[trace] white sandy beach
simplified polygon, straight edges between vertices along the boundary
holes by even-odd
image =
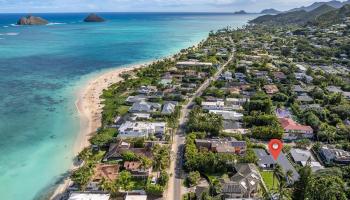
[[[74,155],[78,155],[79,152],[90,145],[89,139],[101,126],[102,111],[103,105],[101,105],[101,101],[100,97],[104,89],[108,88],[112,84],[122,81],[121,74],[146,66],[151,63],[146,63],[144,64],[140,64],[113,69],[97,76],[88,81],[86,85],[79,90],[77,95],[76,106],[80,119],[80,132],[76,140],[74,147]],[[62,183],[58,185],[50,199],[59,199],[71,183],[71,179],[66,178]],[[72,171],[80,166],[73,165],[71,169]]]

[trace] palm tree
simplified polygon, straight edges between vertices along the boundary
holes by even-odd
[[[290,196],[290,194],[287,187],[288,186],[287,183],[286,179],[281,179],[280,183],[279,184],[279,200],[287,200],[291,199]]]
[[[109,181],[104,178],[101,181],[100,186],[103,191],[111,193],[112,196],[116,196],[117,192],[118,192],[118,188],[115,182],[113,182]]]
[[[293,171],[289,170],[286,172],[286,178],[287,182],[291,182],[292,179],[293,181]]]
[[[275,178],[280,179],[281,179],[282,175],[283,177],[283,172],[281,166],[278,164],[276,164],[273,170],[273,188],[275,188]]]
[[[320,133],[324,138],[325,136],[325,138],[329,144],[333,141],[334,141],[334,139],[336,135],[336,128],[327,124],[322,124],[321,127]]]

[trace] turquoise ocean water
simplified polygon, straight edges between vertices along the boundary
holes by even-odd
[[[104,13],[100,14],[109,21],[102,23],[90,24],[81,22],[87,14],[37,14],[47,19],[52,23],[46,26],[33,26],[21,27],[13,25],[22,14],[0,14],[0,199],[13,200],[28,200],[40,198],[58,181],[71,165],[73,157],[72,147],[79,131],[79,120],[74,103],[76,99],[75,94],[79,84],[85,82],[87,78],[109,68],[152,60],[168,56],[196,43],[205,38],[210,30],[216,30],[227,26],[240,27],[257,15],[243,15],[188,13]]]

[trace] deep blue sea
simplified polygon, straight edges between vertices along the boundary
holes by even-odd
[[[71,165],[73,156],[73,145],[79,132],[79,120],[75,104],[77,90],[86,79],[109,68],[143,62],[168,56],[182,49],[197,43],[206,37],[210,30],[216,30],[227,26],[242,27],[247,21],[256,17],[255,15],[206,14],[202,13],[100,13],[109,21],[102,23],[85,23],[81,20],[88,14],[79,14],[34,14],[49,20],[51,24],[44,26],[15,26],[16,20],[24,14],[0,14],[0,199],[9,200],[26,200],[37,199],[47,192],[55,184]]]

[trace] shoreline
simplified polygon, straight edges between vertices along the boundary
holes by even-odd
[[[107,88],[111,85],[119,82],[123,80],[120,76],[121,74],[135,70],[140,68],[145,67],[156,61],[151,61],[140,64],[133,64],[120,67],[111,68],[111,69],[100,73],[90,78],[86,81],[82,87],[80,87],[76,93],[76,97],[75,106],[76,107],[80,122],[80,127],[79,134],[77,134],[73,148],[73,155],[76,156],[85,148],[89,146],[90,144],[89,140],[94,133],[96,133],[97,129],[101,127],[102,109],[100,95],[102,95],[103,90]],[[61,198],[66,190],[72,182],[69,177],[66,177],[56,186],[52,194],[48,196],[50,200],[57,200]],[[74,161],[68,171],[69,172],[76,169],[81,165]]]
[[[123,73],[128,72],[145,67],[155,62],[161,61],[165,59],[174,59],[174,57],[180,53],[180,49],[178,53],[174,53],[168,56],[161,58],[128,65],[124,65],[117,67],[113,67],[99,73],[85,81],[83,86],[78,89],[76,93],[76,97],[75,106],[77,110],[80,122],[80,129],[75,141],[73,148],[73,153],[76,157],[82,150],[90,145],[89,139],[101,126],[102,108],[100,96],[102,95],[103,90],[107,88],[111,85],[119,82],[123,80],[119,75]],[[53,190],[52,194],[49,195],[49,200],[60,200],[63,195],[72,182],[69,177],[65,177],[60,182]],[[71,167],[67,170],[69,175],[71,171],[82,166],[74,160]],[[186,48],[196,48],[206,39],[204,39]]]

